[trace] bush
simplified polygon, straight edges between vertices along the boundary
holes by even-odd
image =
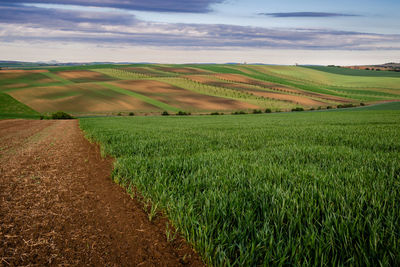
[[[326,109],[332,109],[332,106],[327,106]]]
[[[61,111],[59,111],[57,112],[52,114],[51,117],[53,119],[74,119],[71,115]]]
[[[231,114],[233,115],[239,115],[248,114],[246,112],[242,111],[236,111]]]
[[[116,115],[118,116],[122,116],[122,113],[120,112]]]
[[[266,110],[265,108],[265,113],[271,113],[273,111],[271,109],[267,108]]]
[[[175,115],[182,116],[192,115],[191,114],[190,112],[180,111]]]
[[[253,112],[253,114],[260,114],[263,112],[260,110],[254,109]]]
[[[295,107],[297,108],[294,108],[290,111],[294,112],[297,112],[304,111],[304,108],[300,107]]]
[[[365,106],[365,103],[361,102],[360,105],[361,106]]]
[[[356,107],[352,104],[341,104],[336,107],[338,108],[347,108]]]
[[[163,111],[161,115],[164,116],[169,116],[170,115],[167,111]]]
[[[313,107],[309,110],[314,111],[316,109]]]
[[[211,115],[223,115],[223,113],[216,112],[212,112],[212,113],[209,114]]]
[[[129,112],[129,116],[134,116],[134,112]]]

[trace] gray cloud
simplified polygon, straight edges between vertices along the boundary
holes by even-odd
[[[135,18],[131,15],[120,16],[122,15],[117,13],[93,12],[88,12],[67,10],[55,9],[48,9],[10,4],[0,4],[0,22],[5,23],[32,24],[46,27],[70,27],[72,22],[73,26],[78,23],[97,23],[102,24],[125,25],[135,23]]]
[[[259,13],[259,15],[263,15],[268,16],[280,18],[293,17],[319,17],[317,18],[326,17],[345,17],[358,16],[360,15],[350,14],[338,13],[318,12],[285,12],[281,13]]]
[[[95,12],[38,8],[8,4],[0,4],[0,42],[36,42],[51,41],[57,43],[63,42],[86,43],[93,43],[101,45],[122,45],[195,48],[216,48],[223,49],[235,47],[246,48],[314,49],[360,50],[383,49],[400,49],[400,35],[373,34],[356,32],[308,29],[270,29],[266,28],[228,25],[189,24],[145,22],[137,19],[133,16],[107,12]]]
[[[7,3],[20,4],[25,3],[58,4],[67,5],[88,6],[103,7],[124,9],[135,10],[147,11],[164,12],[182,12],[205,13],[210,11],[210,5],[223,2],[226,0],[106,0],[108,1],[100,0],[28,0],[3,0],[0,2]]]

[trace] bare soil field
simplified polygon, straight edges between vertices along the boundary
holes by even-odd
[[[212,110],[226,110],[249,109],[260,108],[257,106],[231,99],[217,97],[200,94],[189,90],[187,90],[158,81],[144,80],[139,80],[137,81],[124,81],[114,82],[115,85],[124,89],[133,91],[139,93],[170,105],[185,109]]]
[[[86,70],[82,70],[74,71],[76,70],[72,71],[64,71],[56,72],[56,74],[64,78],[75,82],[88,82],[103,81],[107,81],[114,80],[114,79],[98,72]]]
[[[111,181],[110,174],[112,167],[112,158],[102,158],[98,147],[88,142],[83,136],[76,121],[43,121],[5,120],[0,122],[0,266],[20,266],[69,265],[80,266],[84,265],[99,266],[203,266],[202,262],[187,243],[181,238],[169,243],[165,236],[166,219],[159,216],[150,223],[147,215],[143,210],[143,206],[136,198],[132,199],[122,188]]]

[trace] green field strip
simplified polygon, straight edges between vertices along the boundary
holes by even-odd
[[[143,95],[132,91],[121,88],[112,84],[111,84],[104,82],[99,82],[101,83],[96,83],[98,84],[108,88],[119,93],[130,96],[134,97],[154,106],[164,110],[169,111],[177,112],[181,110],[181,109],[174,107],[162,102]]]
[[[44,72],[41,74],[45,75],[50,78],[58,81],[64,85],[68,85],[73,84],[75,83],[51,72]]]
[[[353,76],[368,77],[383,77],[400,78],[400,72],[388,71],[363,70],[352,69],[348,68],[340,67],[315,66],[302,66],[300,67],[312,69],[318,71],[334,74],[343,75]],[[375,68],[371,66],[370,68]]]
[[[267,74],[278,77],[282,79],[306,85],[317,85],[333,89],[337,88],[346,89],[379,89],[400,89],[399,79],[391,77],[382,77],[354,76],[335,74],[302,67],[295,67],[289,66],[285,67],[281,66],[271,66],[269,67],[264,67],[261,72]],[[259,72],[260,66],[252,66],[251,69]]]
[[[189,65],[187,66],[195,67],[199,69],[201,69],[209,71],[216,73],[236,74],[244,74],[243,72],[234,68],[229,67],[225,65]]]
[[[38,118],[40,114],[40,113],[34,110],[28,106],[20,102],[11,96],[7,94],[3,93],[0,93],[0,118]]]

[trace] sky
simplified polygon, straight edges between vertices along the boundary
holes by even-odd
[[[303,0],[274,0],[127,0],[0,0],[0,60],[79,62],[141,62],[164,63],[224,63],[233,62],[244,63],[285,64],[356,65],[400,62],[400,0]]]

